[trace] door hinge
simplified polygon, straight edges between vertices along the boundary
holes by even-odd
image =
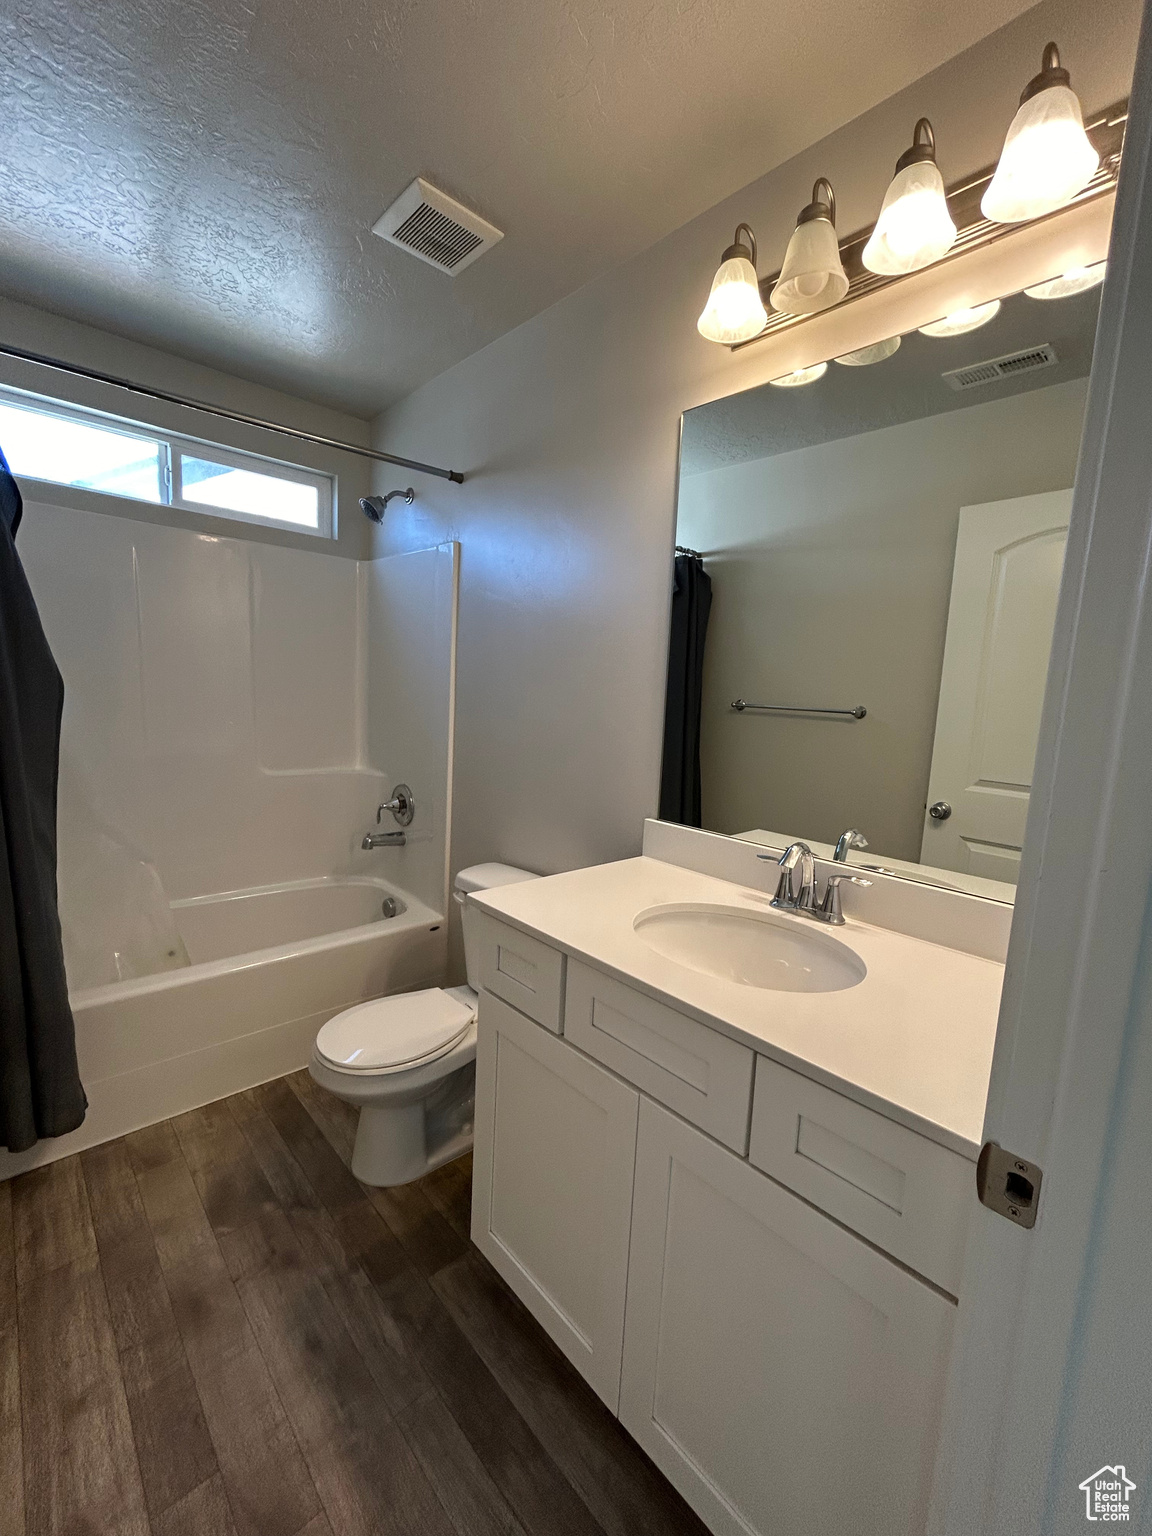
[[[985,1206],[1025,1228],[1031,1228],[1035,1225],[1038,1200],[1043,1174],[1039,1166],[1001,1148],[996,1142],[988,1141],[981,1149],[976,1168],[978,1197]]]

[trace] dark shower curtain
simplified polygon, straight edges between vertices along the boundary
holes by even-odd
[[[0,1144],[13,1152],[25,1150],[40,1138],[72,1131],[83,1121],[87,1104],[78,1074],[74,1030],[65,976],[56,891],[56,805],[63,684],[48,645],[13,539],[23,513],[20,492],[0,451]]]
[[[704,649],[712,597],[711,580],[699,555],[692,552],[677,552],[675,560],[659,814],[661,819],[692,826],[701,826],[702,806],[700,756],[700,738]]]

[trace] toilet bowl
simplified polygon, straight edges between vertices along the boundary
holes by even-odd
[[[360,1110],[351,1172],[364,1183],[377,1187],[408,1183],[466,1152],[472,1144],[474,1102],[478,971],[474,919],[467,902],[468,893],[537,878],[528,872],[495,862],[462,869],[455,879],[455,898],[462,906],[468,986],[430,989],[372,1000],[338,1014],[320,1028],[311,1055],[308,1072],[319,1085]]]

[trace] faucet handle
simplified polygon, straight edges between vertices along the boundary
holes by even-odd
[[[415,802],[411,791],[406,784],[401,783],[394,787],[390,799],[379,805],[376,816],[376,821],[379,826],[385,811],[390,812],[398,824],[403,827],[410,825],[413,819],[415,810]]]
[[[819,914],[824,921],[836,926],[844,925],[845,919],[843,914],[840,888],[846,879],[849,883],[863,887],[872,887],[873,881],[864,878],[852,876],[832,876],[828,879],[824,897],[819,908]]]

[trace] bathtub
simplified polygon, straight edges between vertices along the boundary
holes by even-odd
[[[172,901],[171,908],[190,963],[149,976],[74,991],[71,995],[81,1076],[90,1101],[86,1122],[76,1131],[15,1155],[0,1150],[0,1180],[305,1066],[318,1027],[336,1013],[368,998],[442,983],[445,974],[447,926],[443,916],[408,893],[375,879],[327,877]],[[387,918],[382,908],[389,897],[403,910]]]

